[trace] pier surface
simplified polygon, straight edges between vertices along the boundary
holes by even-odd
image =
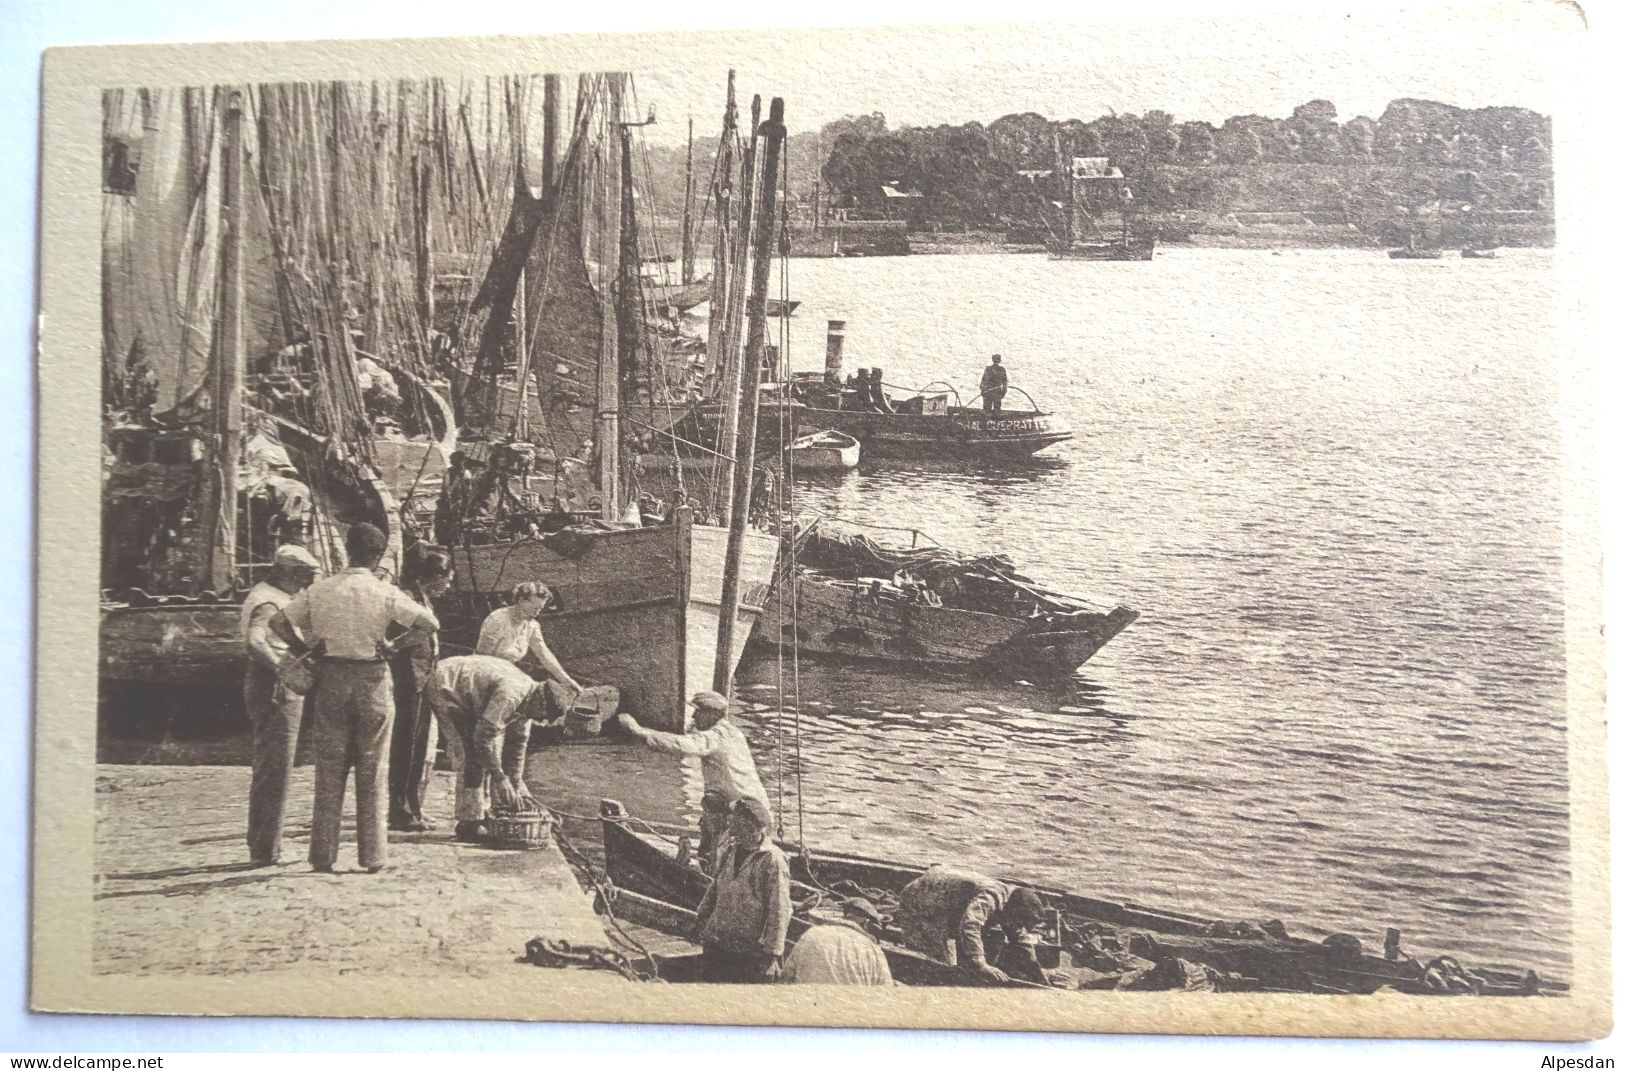
[[[429,801],[433,832],[390,835],[389,869],[369,876],[356,863],[352,815],[348,818],[335,874],[316,874],[306,861],[314,771],[308,766],[294,770],[281,866],[249,869],[244,838],[250,770],[246,767],[101,765],[97,771],[94,966],[98,973],[216,975],[273,972],[488,976],[544,973],[520,962],[526,941],[538,936],[601,948],[609,943],[588,897],[556,847],[526,852],[498,851],[452,839],[452,774],[437,770]]]

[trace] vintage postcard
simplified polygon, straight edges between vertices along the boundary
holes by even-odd
[[[1497,3],[1356,13],[604,37],[69,48],[44,57],[39,621],[32,1006],[50,1011],[498,1018],[1109,1031],[1584,1039],[1611,1030],[1593,343],[1575,285],[1586,265],[1580,13],[1561,4]]]

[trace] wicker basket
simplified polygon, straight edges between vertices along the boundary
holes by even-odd
[[[551,841],[553,818],[549,812],[543,810],[535,812],[520,812],[493,811],[486,821],[486,837],[492,847],[520,850],[533,850],[547,847]]]

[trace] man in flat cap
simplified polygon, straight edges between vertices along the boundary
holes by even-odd
[[[780,982],[805,984],[890,986],[893,980],[885,954],[873,932],[882,924],[884,918],[871,901],[859,896],[842,902],[840,919],[823,920],[808,929],[796,943],[785,960]]]
[[[511,662],[495,656],[478,654],[443,658],[435,668],[427,699],[439,723],[458,773],[455,836],[457,840],[477,841],[492,804],[505,810],[535,803],[525,780],[531,723],[560,724],[568,712],[572,693],[556,682],[535,680]]]
[[[697,912],[697,935],[702,946],[702,980],[706,982],[744,984],[776,981],[779,976],[791,910],[789,869],[783,851],[766,836],[771,819],[765,802],[746,796],[732,805],[730,839]]]
[[[289,657],[287,644],[268,628],[271,618],[314,581],[320,570],[317,561],[302,547],[290,544],[277,547],[270,573],[250,591],[243,604],[240,629],[247,656],[244,690],[245,708],[251,723],[254,745],[248,816],[247,843],[252,864],[267,867],[280,861],[286,796],[304,709],[304,695],[292,691],[279,681],[279,672]]]
[[[731,802],[750,797],[767,806],[767,794],[761,783],[748,743],[742,731],[730,717],[732,705],[726,696],[714,691],[701,691],[692,697],[694,729],[686,733],[676,734],[645,729],[627,713],[619,715],[616,722],[624,731],[653,750],[671,754],[700,757],[705,789],[722,793]],[[770,812],[764,826],[772,825]]]

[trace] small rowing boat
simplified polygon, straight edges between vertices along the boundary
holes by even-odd
[[[1032,887],[1042,895],[1052,914],[1039,937],[1038,959],[1063,988],[1357,994],[1393,991],[1416,995],[1476,994],[1506,996],[1556,995],[1568,992],[1567,984],[1541,979],[1535,972],[1497,966],[1469,970],[1447,955],[1422,962],[1400,952],[1398,931],[1388,930],[1382,956],[1367,953],[1353,935],[1335,934],[1321,941],[1289,936],[1280,922],[1226,922],[1003,879],[1007,885]],[[606,800],[599,805],[606,872],[617,893],[616,913],[638,911],[643,924],[659,928],[691,919],[711,882],[685,850],[685,842],[697,843],[698,831],[679,839],[663,837],[627,813],[617,801]],[[780,841],[788,857],[798,920],[792,924],[792,942],[807,927],[806,911],[852,897],[865,897],[886,913],[906,885],[925,874],[926,866],[802,848]],[[967,973],[904,947],[900,932],[886,929],[881,940],[896,979],[913,985],[983,985]],[[690,927],[675,926],[667,932],[686,933]]]
[[[836,472],[849,470],[858,467],[862,445],[856,438],[838,431],[824,430],[797,438],[788,447],[794,470],[809,472]]]

